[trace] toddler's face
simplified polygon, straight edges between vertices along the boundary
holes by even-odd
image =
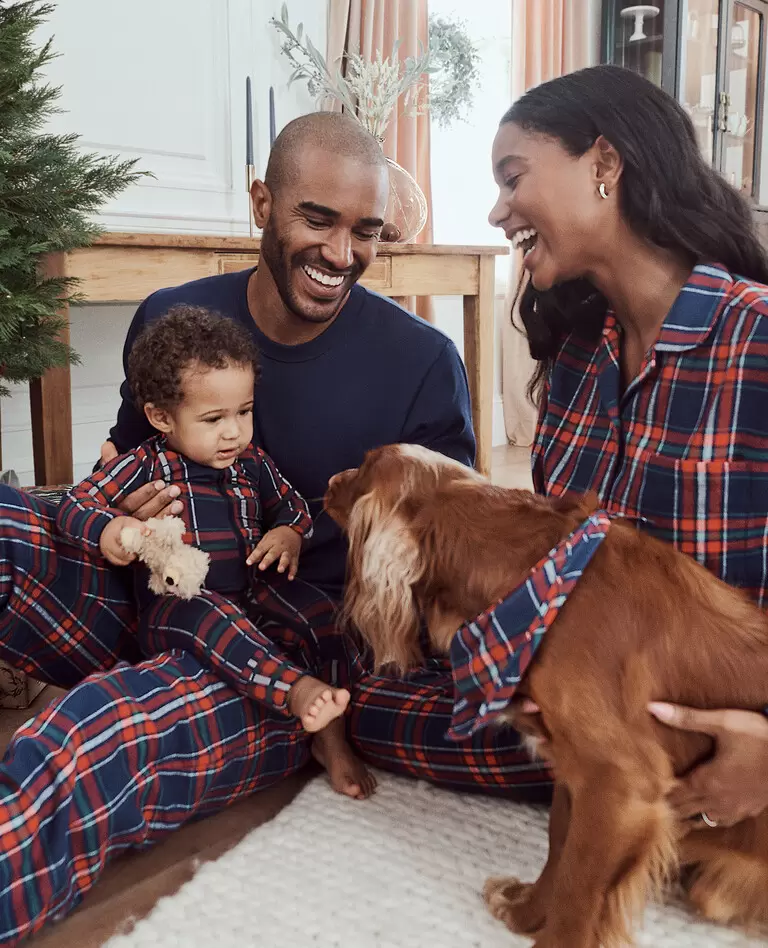
[[[194,365],[182,372],[183,401],[172,413],[167,413],[167,435],[169,446],[197,463],[219,469],[229,467],[253,439],[253,422],[254,374],[250,367],[232,365],[224,369],[212,369]]]

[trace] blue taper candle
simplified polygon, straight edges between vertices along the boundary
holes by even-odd
[[[253,135],[252,108],[252,100],[251,79],[249,75],[246,79],[246,165],[254,165]]]
[[[273,87],[269,87],[269,124],[270,146],[270,150],[274,142],[276,135],[275,114],[274,91]]]

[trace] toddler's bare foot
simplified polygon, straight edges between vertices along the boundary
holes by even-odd
[[[312,733],[320,731],[334,720],[344,714],[350,699],[350,693],[345,689],[337,689],[309,676],[304,676],[290,688],[288,706],[292,714],[299,718],[305,730]]]
[[[346,739],[343,720],[334,721],[323,731],[315,736],[312,743],[312,753],[316,760],[327,770],[332,787],[337,792],[361,800],[366,799],[375,791],[376,780],[363,762],[354,753]]]

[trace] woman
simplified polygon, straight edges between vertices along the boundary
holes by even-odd
[[[488,219],[524,252],[523,268],[529,279],[520,299],[520,313],[537,368],[530,390],[541,406],[533,456],[534,489],[547,495],[596,490],[607,509],[646,519],[648,529],[692,555],[725,581],[745,589],[761,606],[768,603],[768,286],[768,260],[759,242],[747,203],[702,159],[690,119],[676,101],[637,74],[602,65],[559,78],[529,91],[504,115],[493,146],[493,165],[500,196]],[[704,711],[655,704],[650,710],[669,725],[711,734],[717,742],[714,759],[695,769],[676,791],[674,802],[683,818],[701,817],[710,825],[734,823],[768,806],[768,721],[763,715],[734,710]]]

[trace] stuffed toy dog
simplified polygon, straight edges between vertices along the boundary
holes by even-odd
[[[177,517],[170,516],[163,518],[151,518],[146,521],[146,526],[152,532],[145,536],[140,529],[127,527],[121,531],[121,543],[126,551],[135,553],[150,570],[149,589],[158,595],[171,594],[183,599],[190,599],[199,594],[207,575],[210,559],[207,553],[184,542],[183,537],[186,528],[183,520]]]

